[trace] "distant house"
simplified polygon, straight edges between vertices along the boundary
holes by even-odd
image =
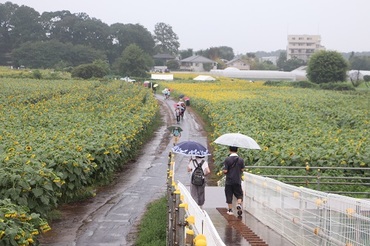
[[[217,62],[214,61],[205,57],[197,55],[193,55],[180,61],[180,70],[187,71],[202,72],[207,71],[210,69],[216,69],[217,67]],[[210,68],[208,69],[207,70],[207,65]]]
[[[157,66],[165,66],[168,61],[173,60],[176,58],[176,57],[169,54],[157,54],[153,56],[154,61]]]
[[[240,70],[250,70],[250,65],[244,60],[239,56],[238,56],[233,59],[227,62],[226,65],[228,67],[232,67],[236,68]]]

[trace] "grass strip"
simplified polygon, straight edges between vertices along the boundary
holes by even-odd
[[[165,196],[149,204],[141,222],[140,222],[138,235],[135,246],[157,246],[166,245],[166,236],[167,214],[167,201]]]

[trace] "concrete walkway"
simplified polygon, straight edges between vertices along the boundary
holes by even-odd
[[[203,207],[207,212],[211,218],[221,238],[226,245],[234,246],[255,245],[263,245],[261,244],[252,244],[246,240],[238,230],[233,226],[233,222],[226,220],[224,216],[219,211],[220,208],[226,209],[226,205],[224,191],[224,187],[206,186],[206,196],[205,203]],[[276,233],[272,230],[262,224],[245,211],[242,218],[242,222],[246,225],[268,245],[277,246],[292,246],[292,244]],[[196,115],[190,110],[191,104],[185,113],[184,118],[179,125],[183,130],[180,142],[189,140],[198,142],[206,146],[208,141],[205,133]],[[175,156],[175,180],[180,182],[190,189],[190,176],[187,172],[186,168],[189,160],[189,157],[177,154]],[[173,111],[175,102],[176,101],[169,99],[165,100],[163,99],[166,105]],[[170,151],[174,143],[171,141],[167,150]],[[160,95],[156,97],[160,99]]]

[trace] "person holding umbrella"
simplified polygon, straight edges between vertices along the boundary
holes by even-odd
[[[179,140],[181,137],[181,132],[179,128],[179,127],[176,126],[172,131],[173,138],[174,140],[173,145],[176,145],[179,141]]]
[[[257,142],[252,138],[243,134],[239,133],[226,133],[218,137],[214,142],[222,145],[229,146],[229,153],[228,157],[224,160],[223,165],[223,173],[226,175],[225,180],[225,190],[226,202],[228,206],[227,214],[231,215],[233,214],[232,207],[232,200],[234,195],[237,199],[237,210],[239,216],[241,216],[242,212],[243,193],[241,184],[242,174],[245,167],[244,160],[237,155],[238,148],[250,149],[257,150],[261,149]]]
[[[233,214],[232,205],[233,196],[237,197],[237,205],[238,215],[241,215],[242,211],[242,205],[243,193],[241,183],[242,174],[245,167],[243,158],[239,157],[237,153],[239,147],[229,146],[229,153],[228,157],[224,160],[223,165],[223,172],[226,176],[225,185],[225,193],[226,201],[228,208],[227,214],[231,215]]]
[[[192,197],[197,203],[201,208],[205,201],[205,185],[206,185],[204,177],[210,173],[210,170],[208,166],[208,162],[204,158],[207,156],[211,155],[206,147],[200,143],[195,141],[184,141],[179,143],[172,148],[173,153],[191,157],[187,167],[187,171],[191,174],[190,191]],[[202,170],[202,182],[199,183],[198,175],[192,175],[194,174],[198,174],[199,169],[198,166],[200,166]]]
[[[209,174],[210,172],[209,166],[207,161],[205,160],[205,156],[194,156],[196,157],[191,157],[191,158],[187,167],[187,171],[191,174],[190,176],[192,177],[194,172],[196,169],[198,165],[200,165],[203,171],[203,175],[205,176]],[[190,182],[190,192],[192,197],[198,205],[199,205],[201,209],[205,202],[205,190],[206,182],[204,181],[202,185],[197,185],[192,182]]]

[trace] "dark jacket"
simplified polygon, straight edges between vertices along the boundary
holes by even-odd
[[[223,170],[227,170],[226,176],[226,180],[225,185],[240,184],[241,184],[242,171],[245,167],[244,161],[241,157],[234,155],[227,157],[224,161],[224,165]]]

